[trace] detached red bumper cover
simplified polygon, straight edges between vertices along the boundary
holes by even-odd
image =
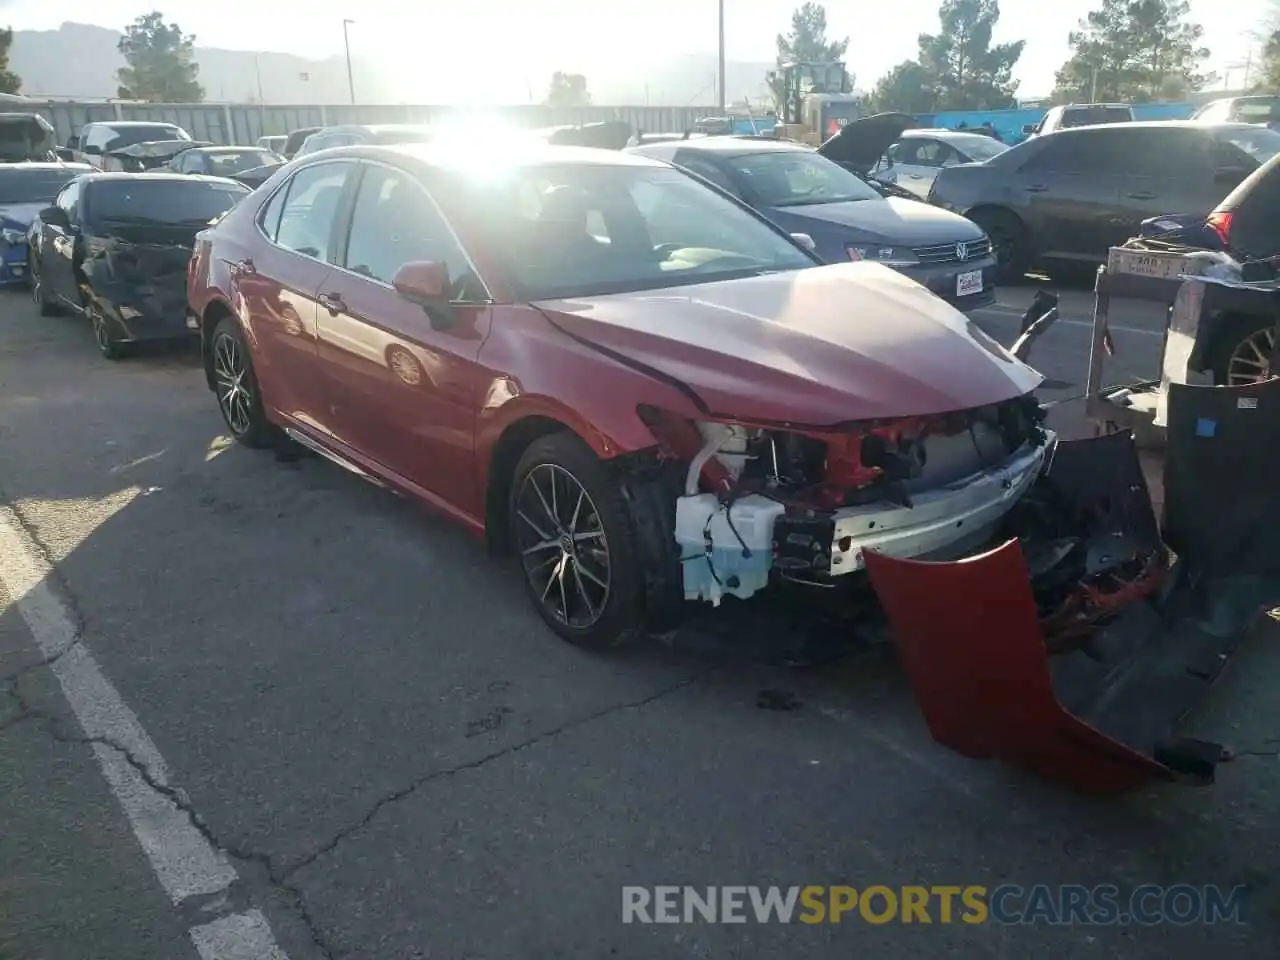
[[[1010,541],[978,557],[947,563],[905,561],[868,553],[867,568],[888,619],[934,739],[967,757],[1003,759],[1080,790],[1117,793],[1160,778],[1210,782],[1224,747],[1176,736],[1175,727],[1204,695],[1233,655],[1259,606],[1280,599],[1280,538],[1268,535],[1268,524],[1280,507],[1280,379],[1246,387],[1172,387],[1166,451],[1164,538],[1178,555],[1170,568],[1132,440],[1128,433],[1059,444],[1037,488],[1013,522]]]

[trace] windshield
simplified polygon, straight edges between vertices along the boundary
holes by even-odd
[[[51,203],[53,198],[62,187],[84,171],[75,169],[63,170],[59,169],[37,170],[4,169],[0,166],[0,205],[27,203]]]
[[[723,195],[675,169],[594,164],[561,164],[515,168],[491,178],[457,174],[459,189],[448,194],[451,202],[462,205],[456,214],[481,232],[495,260],[506,272],[520,301],[608,294],[722,280],[811,267],[817,262],[791,241]]]
[[[180,127],[168,124],[148,124],[137,126],[112,128],[112,135],[103,148],[104,153],[118,150],[141,143],[158,141],[191,140],[190,136]]]
[[[727,158],[729,162],[752,189],[764,206],[785,207],[813,204],[883,199],[879,193],[854,174],[816,152],[805,150],[763,150]]]
[[[987,160],[1007,150],[1008,146],[990,137],[982,135],[955,135],[947,138],[946,142],[953,146],[961,153],[973,161],[979,162]]]
[[[268,150],[247,150],[219,150],[206,153],[206,172],[213,175],[228,177],[240,172],[278,162],[282,158]]]
[[[1070,128],[1091,125],[1132,121],[1133,117],[1131,109],[1126,107],[1087,107],[1069,109],[1065,111],[1061,123],[1061,128]]]
[[[89,205],[90,214],[96,221],[147,222],[174,225],[203,224],[221,215],[251,191],[243,186],[203,181],[196,179],[150,179],[140,178],[116,181],[106,180],[95,183]]]
[[[1280,152],[1280,133],[1265,127],[1242,127],[1223,130],[1218,135],[1220,140],[1230,143],[1246,153],[1260,165]]]

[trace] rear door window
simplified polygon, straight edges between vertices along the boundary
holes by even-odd
[[[698,156],[694,151],[680,151],[676,153],[675,164],[713,183],[717,186],[736,197],[741,198],[741,192],[727,173],[722,170],[715,162],[704,157]]]
[[[1101,131],[1071,131],[1046,135],[1041,149],[1026,161],[1021,169],[1027,172],[1048,172],[1073,174],[1124,173],[1128,167],[1124,157],[1110,149],[1107,138],[1099,135]]]
[[[306,167],[293,176],[288,186],[274,241],[286,249],[319,260],[325,259],[329,250],[334,224],[346,179],[355,166],[352,162],[328,162]]]

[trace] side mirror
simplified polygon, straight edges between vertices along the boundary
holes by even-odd
[[[74,162],[74,153],[72,148],[68,147],[59,147],[54,150],[56,156],[61,160],[65,162]]]
[[[1027,124],[1022,127],[1022,134],[1025,136],[1030,136],[1036,133],[1038,124]]]
[[[39,216],[42,222],[58,227],[65,228],[68,224],[68,220],[64,211],[60,208],[56,206],[49,206],[40,211]]]
[[[433,328],[444,331],[454,324],[454,315],[450,302],[450,285],[447,265],[441,262],[427,261],[417,261],[404,264],[397,271],[393,279],[393,287],[401,297],[420,306],[430,317]]]
[[[68,138],[65,149],[72,150],[78,149],[80,140],[79,135],[73,135]]]
[[[103,152],[101,147],[96,145],[87,145],[83,148],[82,152],[88,155],[101,155]]]
[[[812,237],[806,233],[791,233],[790,236],[792,240],[810,252],[816,252],[816,244]]]

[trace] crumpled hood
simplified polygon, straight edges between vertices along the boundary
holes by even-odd
[[[0,227],[8,229],[19,229],[25,231],[40,211],[49,204],[38,203],[21,203],[0,205]]]
[[[712,414],[754,421],[816,426],[863,420],[944,413],[1005,401],[1034,390],[1044,377],[1016,360],[956,310],[912,280],[875,263],[849,263],[729,281],[651,291],[538,302],[537,306],[564,332],[678,381],[694,391]]]
[[[920,246],[952,242],[974,241],[982,239],[983,231],[972,221],[959,215],[917,200],[889,198],[771,208],[769,218],[781,221],[786,218],[788,229],[804,230],[801,221],[818,221],[824,224],[846,228],[862,236],[897,245]]]

